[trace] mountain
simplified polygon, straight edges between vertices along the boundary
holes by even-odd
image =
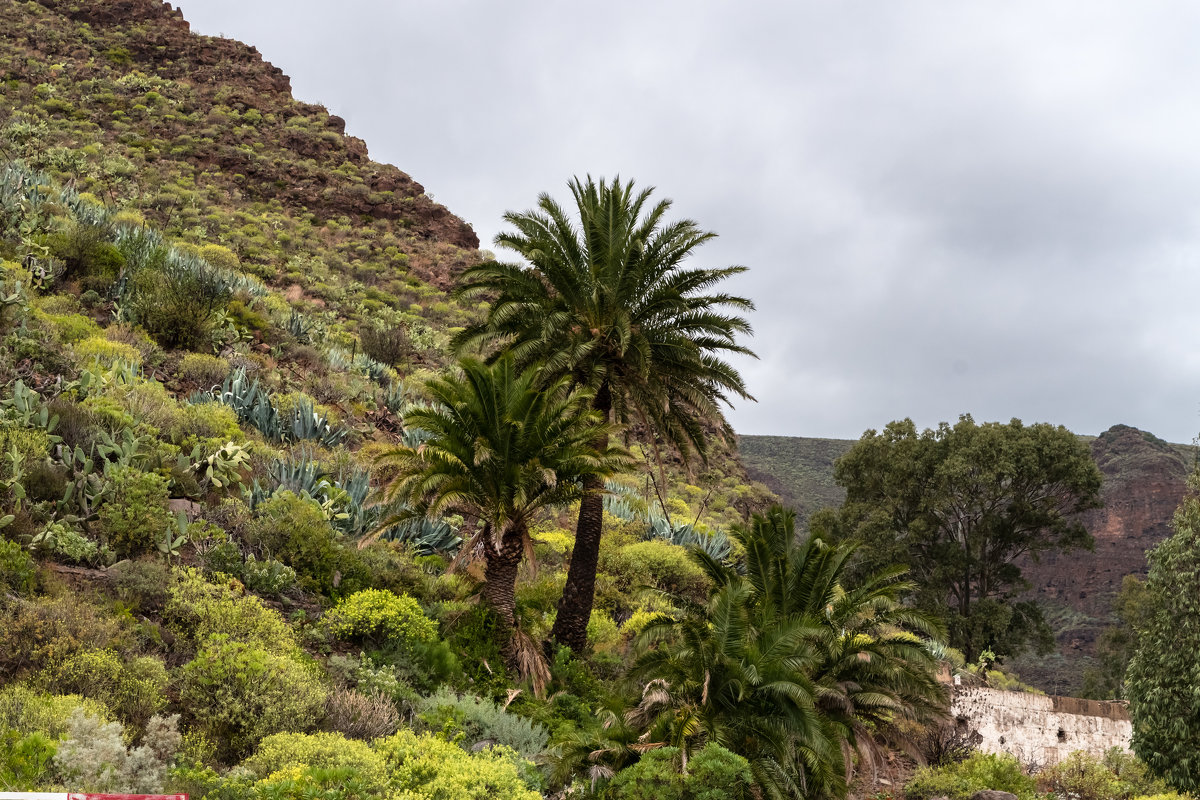
[[[1167,443],[1147,432],[1117,424],[1096,438],[1089,438],[1091,452],[1103,476],[1101,495],[1103,508],[1085,513],[1084,524],[1095,539],[1095,551],[1045,555],[1039,563],[1025,563],[1022,568],[1031,585],[1031,594],[1043,602],[1059,645],[1057,652],[1045,658],[1022,657],[1009,664],[1026,682],[1064,695],[1080,689],[1082,668],[1090,662],[1096,639],[1104,627],[1113,624],[1112,605],[1124,575],[1146,573],[1145,551],[1170,535],[1169,523],[1186,489],[1186,481],[1197,459],[1194,446]],[[840,505],[845,493],[833,480],[833,463],[855,443],[850,440],[760,436],[740,436],[739,449],[748,472],[807,517],[820,508]]]

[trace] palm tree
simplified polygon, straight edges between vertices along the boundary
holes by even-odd
[[[420,441],[397,446],[379,458],[379,465],[395,469],[395,475],[382,492],[383,502],[405,504],[404,512],[383,522],[381,530],[404,518],[458,513],[480,522],[474,546],[482,550],[485,566],[483,597],[511,632],[515,627],[515,586],[519,565],[528,543],[529,524],[539,511],[579,499],[583,479],[603,479],[632,465],[628,453],[619,447],[595,448],[597,439],[608,441],[615,428],[590,409],[591,397],[587,390],[571,389],[563,378],[546,385],[533,367],[519,372],[507,355],[490,365],[468,357],[459,363],[461,374],[434,378],[426,387],[433,404],[414,407],[405,417],[405,428],[422,430]],[[502,645],[510,664],[515,654],[512,635]]]
[[[777,507],[734,534],[745,550],[745,563],[735,568],[696,551],[693,555],[711,577],[714,587],[707,605],[696,606],[674,597],[682,612],[674,617],[662,617],[646,628],[632,674],[643,681],[642,701],[633,714],[651,739],[687,750],[712,740],[748,759],[757,782],[773,797],[839,796],[845,787],[851,751],[870,755],[877,735],[896,738],[905,719],[926,721],[944,713],[946,700],[934,677],[936,661],[927,644],[942,632],[935,621],[900,604],[899,597],[907,588],[898,569],[872,574],[853,586],[843,581],[853,545],[832,545],[817,537],[795,540],[793,512]]]
[[[515,230],[497,235],[496,244],[520,254],[526,264],[486,263],[467,269],[460,278],[459,297],[487,297],[491,302],[485,321],[462,332],[455,340],[456,347],[483,346],[511,352],[518,365],[543,363],[546,377],[566,377],[573,386],[591,388],[593,409],[615,424],[638,424],[648,438],[675,448],[685,459],[694,453],[704,457],[710,430],[730,434],[719,407],[733,395],[749,398],[740,374],[720,356],[729,353],[754,355],[735,340],[752,329],[740,313],[754,308],[748,299],[710,290],[724,280],[745,271],[745,267],[685,268],[686,258],[716,234],[703,231],[692,220],[664,221],[671,204],[667,199],[650,205],[651,189],[634,192],[633,182],[570,181],[578,222],[547,194],[540,195],[537,209],[504,215]],[[557,642],[581,653],[592,606],[602,526],[602,481],[594,476],[585,479],[571,561],[552,636]]]

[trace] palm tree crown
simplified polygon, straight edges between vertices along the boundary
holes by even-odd
[[[405,415],[405,426],[422,430],[425,435],[421,444],[399,445],[381,457],[378,463],[397,472],[382,493],[383,502],[406,504],[404,516],[459,513],[481,522],[477,544],[486,561],[485,597],[510,628],[514,622],[514,584],[532,518],[540,510],[579,499],[584,477],[607,477],[630,466],[630,456],[620,447],[595,448],[597,438],[608,439],[615,429],[590,408],[590,394],[584,390],[571,390],[564,378],[544,385],[534,368],[518,371],[507,355],[490,365],[469,357],[460,362],[461,374],[434,378],[426,387],[434,404],[416,408]]]
[[[466,270],[460,278],[459,295],[494,297],[485,321],[460,333],[455,345],[500,345],[511,351],[518,364],[543,363],[548,375],[568,375],[574,385],[593,386],[598,404],[610,403],[614,421],[642,422],[685,454],[706,452],[705,424],[721,419],[719,404],[733,395],[750,398],[740,374],[719,356],[725,353],[754,355],[735,338],[752,333],[749,323],[736,313],[753,310],[751,300],[725,293],[705,293],[724,280],[745,271],[745,267],[683,268],[684,260],[716,234],[700,230],[691,219],[665,223],[670,200],[649,204],[652,188],[634,192],[633,184],[591,180],[569,182],[579,215],[578,227],[548,194],[540,195],[537,210],[504,215],[515,231],[498,234],[496,244],[519,253],[528,265],[489,262]]]
[[[936,661],[926,644],[942,632],[934,620],[899,603],[908,585],[900,580],[902,569],[879,572],[851,585],[845,579],[846,563],[855,550],[852,545],[832,545],[815,536],[796,541],[793,512],[777,507],[734,534],[746,552],[743,570],[716,561],[697,550],[693,555],[711,577],[714,588],[707,605],[699,606],[674,598],[682,613],[663,617],[646,628],[633,674],[643,680],[643,699],[635,715],[645,719],[649,738],[686,749],[711,739],[748,759],[758,783],[774,797],[839,796],[844,788],[850,750],[870,751],[875,736],[895,734],[902,719],[927,720],[944,712],[945,698],[934,676]]]

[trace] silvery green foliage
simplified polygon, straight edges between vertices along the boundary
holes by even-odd
[[[474,743],[485,741],[509,747],[525,758],[533,759],[545,751],[550,736],[543,726],[529,719],[507,711],[500,706],[486,699],[467,694],[460,695],[444,686],[433,695],[418,700],[415,705],[419,715],[429,719],[438,719],[441,713],[450,711],[455,718],[462,721],[468,739],[474,739]]]
[[[393,382],[396,372],[390,366],[371,358],[365,353],[352,353],[342,348],[334,346],[326,349],[325,353],[329,366],[341,371],[358,373],[383,386],[387,386]]]
[[[327,447],[332,447],[342,443],[348,434],[347,429],[332,426],[327,416],[318,415],[310,400],[302,398],[288,416],[281,415],[273,403],[267,390],[260,386],[257,379],[250,380],[244,367],[239,367],[228,375],[220,388],[212,393],[212,399],[231,407],[239,417],[239,422],[249,424],[257,429],[268,439],[279,442],[314,440]],[[208,402],[207,398],[194,394],[189,402]]]
[[[59,747],[54,758],[58,768],[74,789],[91,792],[161,793],[168,768],[175,756],[181,740],[178,730],[178,714],[167,717],[153,716],[148,723],[140,747],[127,749],[123,740],[123,729],[119,722],[105,723],[76,709],[68,722],[68,737]]]
[[[382,538],[389,541],[397,541],[409,545],[416,554],[421,556],[442,553],[454,554],[462,546],[462,539],[455,527],[443,519],[431,520],[425,517],[415,517],[395,524],[382,534]]]

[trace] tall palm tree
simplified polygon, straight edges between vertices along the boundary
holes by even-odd
[[[496,244],[520,254],[525,264],[489,262],[464,271],[457,292],[462,297],[487,297],[491,302],[485,321],[456,336],[456,347],[482,346],[510,351],[518,364],[544,363],[545,376],[567,377],[573,386],[591,388],[594,408],[606,419],[621,424],[637,423],[653,441],[672,446],[685,458],[694,453],[704,458],[709,430],[730,433],[719,408],[732,395],[749,399],[742,377],[722,356],[729,353],[754,355],[736,339],[752,330],[740,313],[754,309],[748,299],[712,290],[717,284],[744,271],[745,267],[689,268],[684,264],[697,248],[714,237],[690,220],[666,221],[670,200],[650,204],[651,188],[635,192],[633,182],[595,180],[569,181],[578,221],[547,194],[540,195],[536,210],[504,215],[515,230],[498,234]],[[583,649],[592,605],[602,526],[602,482],[596,476],[585,478],[573,550],[552,638],[578,652]]]
[[[515,586],[519,565],[528,542],[529,524],[540,510],[578,500],[583,479],[603,479],[631,466],[631,456],[617,445],[596,449],[596,440],[608,441],[615,429],[590,408],[591,396],[585,389],[572,389],[564,378],[545,384],[533,367],[519,372],[508,355],[489,365],[470,357],[459,362],[460,373],[432,379],[426,387],[433,404],[415,408],[405,415],[405,426],[423,431],[420,443],[396,446],[378,459],[381,466],[393,468],[396,474],[382,492],[383,502],[405,504],[404,516],[457,513],[477,519],[480,524],[475,544],[482,552],[485,565],[484,598],[511,633],[515,627]],[[501,644],[511,665],[514,641],[511,635]],[[394,515],[383,526],[399,521]]]
[[[695,606],[675,597],[682,613],[659,619],[645,629],[633,674],[643,681],[643,700],[632,716],[642,721],[649,738],[687,750],[711,740],[749,759],[756,780],[773,798],[839,796],[844,788],[851,751],[870,754],[876,736],[898,733],[902,719],[928,720],[944,713],[946,700],[934,677],[936,662],[926,643],[942,633],[936,621],[899,604],[906,587],[898,570],[881,571],[853,584],[845,581],[845,569],[854,547],[829,544],[816,537],[796,541],[793,513],[777,507],[734,533],[747,554],[739,567],[720,563],[697,551],[693,555],[712,578],[714,589],[706,606]]]

